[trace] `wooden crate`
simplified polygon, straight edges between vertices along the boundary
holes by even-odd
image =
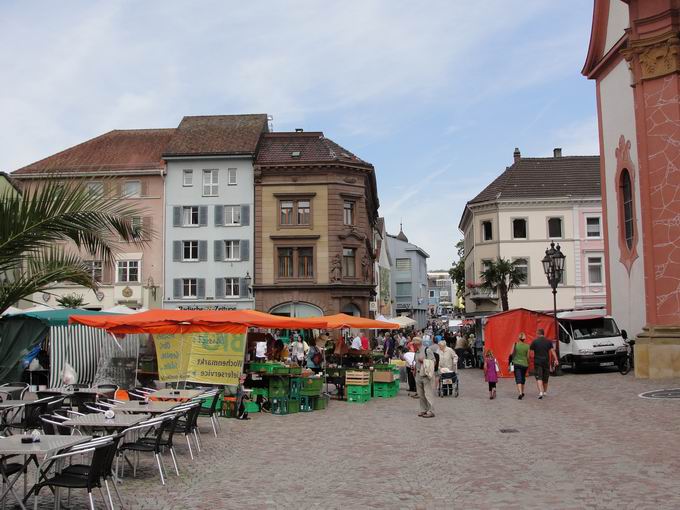
[[[373,382],[392,383],[394,380],[394,373],[389,370],[376,370],[373,375]]]
[[[366,371],[347,371],[345,377],[345,384],[347,385],[366,386],[370,385],[370,372]]]

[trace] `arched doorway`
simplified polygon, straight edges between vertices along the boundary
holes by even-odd
[[[323,310],[316,306],[308,303],[300,302],[286,302],[288,303],[283,303],[272,308],[269,313],[276,315],[299,318],[308,317],[318,317],[323,315]]]
[[[361,312],[360,308],[356,305],[352,303],[349,303],[342,308],[342,313],[358,317],[361,316]]]

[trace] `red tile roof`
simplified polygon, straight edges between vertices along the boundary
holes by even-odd
[[[370,166],[370,164],[324,136],[322,132],[276,132],[263,135],[255,163],[262,165],[273,164],[320,163],[340,162]]]
[[[577,198],[601,197],[599,156],[564,156],[549,158],[521,158],[506,170],[473,199],[468,204],[499,200],[534,198],[554,198],[570,196]]]
[[[113,172],[121,171],[159,169],[165,167],[162,158],[162,152],[174,133],[175,129],[141,129],[139,130],[114,130],[67,149],[58,153],[14,171],[12,175],[18,177],[50,172],[61,173],[87,173],[101,171]]]
[[[248,114],[242,115],[187,116],[183,118],[174,135],[163,152],[163,156],[224,155],[251,155],[255,153],[262,133],[268,131],[268,122],[266,114]]]

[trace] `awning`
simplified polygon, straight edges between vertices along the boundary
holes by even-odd
[[[304,319],[300,320],[322,321],[326,324],[319,329],[342,329],[344,328],[361,329],[384,329],[388,330],[395,329],[399,329],[400,326],[395,321],[389,322],[374,320],[340,313],[333,315]],[[319,328],[315,326],[307,326],[318,330]]]
[[[392,322],[398,324],[400,329],[416,325],[417,323],[418,322],[413,319],[405,316],[401,316],[390,319],[391,321]]]
[[[324,329],[327,323],[320,318],[310,318],[302,319],[277,316],[253,310],[237,310],[223,311],[201,310],[173,310],[155,309],[124,316],[93,316],[75,315],[70,318],[70,322],[104,329],[115,334],[143,333],[162,334],[175,334],[195,332],[240,333],[244,332],[244,328],[255,327],[279,329]]]

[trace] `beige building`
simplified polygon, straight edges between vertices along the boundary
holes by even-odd
[[[33,295],[33,301],[56,307],[59,296],[74,294],[83,296],[87,309],[106,309],[120,304],[135,308],[156,308],[160,306],[162,295],[163,249],[160,232],[163,226],[164,163],[160,157],[175,129],[143,129],[139,130],[114,130],[14,171],[11,175],[23,187],[40,185],[51,179],[65,181],[75,179],[84,182],[92,194],[114,194],[141,212],[131,220],[156,233],[142,246],[119,242],[114,264],[107,264],[90,256],[83,256],[99,286],[96,292],[86,288],[67,283],[54,284],[49,291]]]
[[[465,242],[465,306],[468,313],[496,311],[502,309],[499,296],[480,287],[480,274],[489,262],[502,258],[512,260],[525,274],[523,284],[509,293],[509,308],[525,308],[533,310],[552,310],[552,295],[541,262],[551,242],[559,244],[566,257],[564,278],[558,289],[557,300],[558,309],[601,308],[606,304],[604,251],[598,156],[561,156],[561,149],[555,149],[553,158],[523,158],[516,148],[514,155],[514,163],[478,195],[467,203],[459,224]]]

